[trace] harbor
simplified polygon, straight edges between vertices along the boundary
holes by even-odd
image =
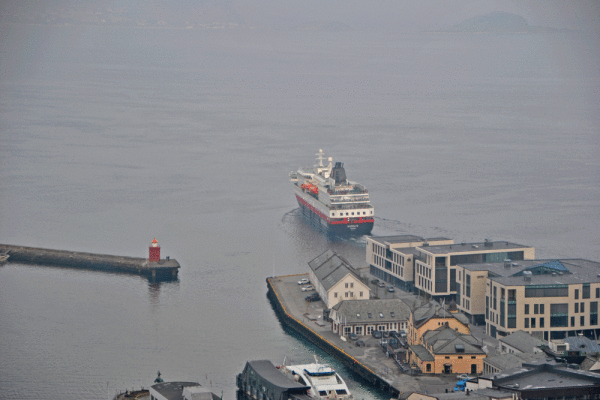
[[[306,293],[298,289],[297,281],[309,275],[302,274],[267,278],[268,297],[282,324],[288,326],[319,347],[336,358],[368,383],[390,393],[391,397],[402,398],[413,392],[420,392],[441,393],[452,390],[456,380],[455,376],[413,376],[401,372],[400,368],[392,358],[387,356],[380,344],[380,340],[369,336],[363,336],[365,346],[358,347],[353,343],[344,340],[338,335],[331,331],[331,323],[323,320],[323,302],[309,302],[305,300]]]
[[[158,258],[152,258],[152,250],[150,250],[151,257],[147,258],[121,256],[70,251],[12,245],[0,244],[0,252],[9,256],[8,261],[12,263],[19,263],[63,267],[140,275],[152,280],[165,280],[176,279],[180,265],[176,260],[169,257],[160,260],[160,246],[158,253]]]

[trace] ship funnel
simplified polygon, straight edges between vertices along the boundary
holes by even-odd
[[[333,168],[330,176],[335,180],[335,184],[341,184],[346,182],[346,175],[345,170],[343,166],[343,163],[339,162],[336,162],[334,167]]]

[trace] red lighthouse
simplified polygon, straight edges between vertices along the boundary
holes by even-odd
[[[158,246],[158,241],[154,238],[152,242],[152,244],[149,248],[149,261],[152,262],[159,262],[160,258],[160,246]]]

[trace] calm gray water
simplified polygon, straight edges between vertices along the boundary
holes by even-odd
[[[293,32],[94,29],[3,26],[0,53],[0,243],[145,257],[151,239],[157,237],[165,254],[177,259],[182,265],[178,282],[154,285],[139,277],[66,269],[10,264],[0,267],[0,399],[104,399],[121,390],[150,385],[159,369],[166,380],[196,380],[233,399],[236,377],[248,359],[309,359],[316,349],[282,329],[266,298],[266,276],[307,272],[307,262],[330,247],[357,266],[364,267],[364,239],[330,242],[301,221],[287,177],[300,165],[311,165],[318,149],[344,163],[349,178],[367,185],[378,216],[373,235],[407,233],[425,236],[447,236],[457,241],[508,240],[537,247],[538,258],[568,257],[600,260],[600,171],[598,43],[578,33],[530,34],[450,34],[388,35],[363,32]],[[351,379],[355,398],[386,398]]]

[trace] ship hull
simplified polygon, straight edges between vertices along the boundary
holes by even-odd
[[[327,219],[327,217],[308,201],[303,198],[298,194],[295,195],[303,215],[314,225],[324,232],[334,236],[357,236],[368,235],[371,233],[374,223],[373,219],[362,219],[362,218],[349,221],[339,222],[332,222]]]

